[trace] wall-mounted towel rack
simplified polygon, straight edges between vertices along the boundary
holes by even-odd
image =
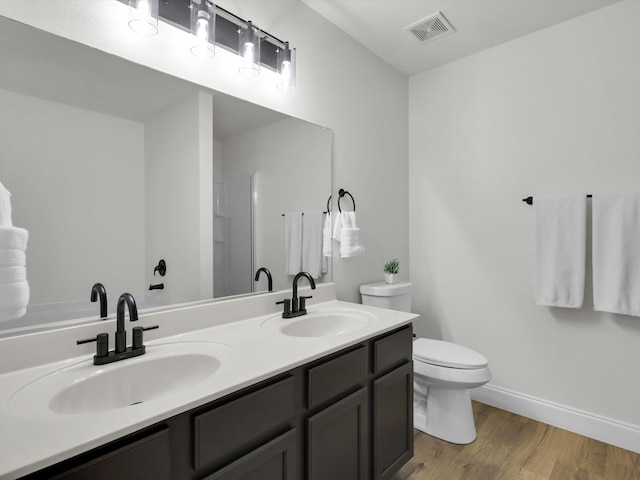
[[[280,215],[283,217],[286,215],[284,213]],[[322,212],[323,214],[327,214],[329,212]],[[300,213],[303,215],[304,215],[304,212]]]
[[[353,196],[347,191],[343,189],[339,189],[338,207],[340,212],[342,212],[340,205],[340,200],[346,195],[347,195],[351,198],[353,205],[353,211],[357,210],[356,209],[355,201]]]
[[[323,214],[326,214],[330,212],[330,204],[332,197],[332,195],[331,195],[328,197],[326,211],[323,212]],[[285,216],[284,212],[281,216]],[[302,215],[304,215],[304,212],[302,212]]]
[[[533,196],[529,196],[529,197],[524,198],[521,200],[529,205],[532,205],[533,203]],[[586,197],[588,198],[592,198],[592,194],[587,194]]]

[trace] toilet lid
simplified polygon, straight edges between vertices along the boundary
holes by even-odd
[[[448,342],[432,339],[418,338],[413,343],[413,359],[434,365],[452,368],[469,369],[476,369],[485,367],[488,363],[487,359],[482,355],[468,348]]]

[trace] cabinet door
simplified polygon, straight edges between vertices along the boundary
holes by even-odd
[[[368,453],[369,447],[368,434],[368,391],[365,387],[308,419],[307,438],[307,480],[368,480]]]
[[[266,444],[234,462],[227,467],[209,476],[204,480],[294,480],[297,462],[297,449],[296,428]]]
[[[413,363],[409,362],[373,382],[373,431],[374,457],[373,461],[374,479],[379,480],[389,480],[413,455]]]
[[[40,475],[36,474],[32,478],[38,478],[74,480],[111,480],[116,478],[120,480],[170,480],[171,474],[169,429],[168,428],[122,447],[110,453],[102,455],[71,470],[55,476],[44,473]]]

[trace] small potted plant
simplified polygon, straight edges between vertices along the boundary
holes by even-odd
[[[397,276],[399,268],[399,263],[397,259],[393,259],[386,262],[384,266],[385,280],[385,284],[395,284],[397,281]]]

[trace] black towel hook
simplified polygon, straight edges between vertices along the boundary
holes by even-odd
[[[353,204],[353,210],[355,213],[356,207],[354,197],[347,191],[341,188],[339,190],[338,207],[340,212],[342,212],[340,205],[340,200],[344,195],[348,195],[351,199]]]

